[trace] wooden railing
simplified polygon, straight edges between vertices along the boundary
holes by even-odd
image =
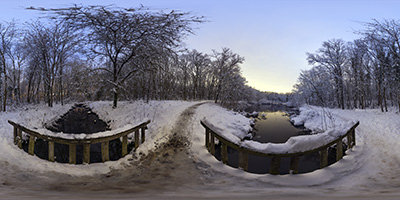
[[[228,159],[227,148],[228,146],[238,151],[239,153],[238,167],[244,171],[248,171],[248,155],[252,155],[271,158],[271,161],[269,173],[274,175],[279,174],[280,168],[280,158],[290,158],[290,164],[289,169],[291,173],[296,174],[299,172],[299,157],[304,155],[309,154],[316,152],[320,152],[320,167],[321,169],[328,166],[328,148],[336,144],[336,161],[337,161],[343,158],[343,139],[347,137],[347,145],[349,149],[356,145],[355,128],[359,125],[359,121],[354,125],[343,135],[323,146],[306,151],[302,152],[280,154],[266,153],[260,152],[243,147],[230,141],[221,135],[211,128],[212,126],[201,120],[201,125],[206,129],[205,136],[205,145],[209,152],[215,157],[215,138],[219,140],[221,144],[221,160],[224,164],[228,164]]]
[[[12,121],[8,120],[9,124],[11,124],[14,128],[14,144],[18,146],[22,150],[22,137],[23,133],[29,134],[28,153],[33,156],[34,154],[35,143],[36,139],[41,139],[48,142],[48,160],[54,162],[55,158],[54,147],[56,143],[69,145],[69,164],[76,164],[76,145],[83,145],[83,163],[90,164],[90,145],[93,144],[101,143],[101,150],[102,162],[109,161],[109,143],[110,141],[118,138],[122,139],[122,157],[128,154],[128,134],[135,132],[134,135],[134,146],[136,150],[141,143],[145,142],[145,130],[147,126],[150,122],[150,120],[144,122],[139,125],[129,129],[109,136],[96,138],[78,139],[73,139],[54,136],[45,135],[16,123]],[[139,142],[139,135],[141,132],[141,139]]]

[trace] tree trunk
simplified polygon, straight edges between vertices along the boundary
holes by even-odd
[[[113,103],[113,108],[117,108],[118,96],[118,89],[116,88],[114,88]]]
[[[383,101],[386,113],[387,111],[388,113],[387,105],[386,90],[385,86],[383,89]]]
[[[7,75],[5,63],[4,65],[3,63],[4,82],[4,92],[3,105],[3,109],[2,109],[4,113],[6,110],[7,94],[7,86],[8,88],[7,81]],[[5,58],[3,61],[4,62]]]
[[[381,87],[381,83],[379,81],[378,86],[378,106],[379,104],[381,108],[381,112],[384,112],[383,104],[382,97]]]
[[[27,102],[29,105],[30,101],[30,93],[31,89],[32,79],[30,76],[28,80],[27,96]]]

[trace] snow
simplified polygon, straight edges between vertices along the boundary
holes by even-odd
[[[88,106],[95,112],[105,121],[111,121],[110,126],[112,130],[88,136],[81,134],[74,135],[72,134],[54,133],[44,128],[45,123],[64,114],[71,108],[73,104],[57,105],[51,108],[45,105],[27,106],[16,111],[4,113],[0,113],[0,152],[8,152],[0,154],[0,161],[3,161],[14,164],[25,170],[35,170],[43,172],[48,171],[52,171],[60,173],[65,173],[77,176],[92,175],[100,173],[104,174],[113,169],[123,169],[124,164],[127,164],[128,156],[114,162],[98,163],[83,166],[46,162],[35,156],[30,156],[13,145],[13,127],[6,121],[10,120],[27,126],[38,132],[42,132],[48,135],[53,135],[61,137],[70,138],[96,137],[109,135],[119,131],[128,129],[148,120],[152,120],[147,129],[146,141],[140,145],[137,151],[145,154],[150,150],[154,149],[156,145],[165,142],[168,138],[169,131],[174,121],[170,120],[177,118],[182,111],[189,106],[195,104],[195,102],[172,101],[150,101],[148,104],[142,101],[130,102],[120,102],[119,106],[115,109],[111,109],[111,102],[89,102]]]
[[[302,106],[300,115],[292,118],[294,123],[303,124],[314,131],[315,135],[294,137],[284,144],[261,144],[250,141],[241,141],[247,134],[250,127],[251,120],[237,113],[208,102],[162,101],[152,101],[148,103],[142,101],[120,102],[118,108],[111,110],[112,102],[86,102],[104,121],[111,120],[112,131],[131,127],[148,119],[152,121],[148,126],[146,141],[140,146],[134,154],[139,157],[155,149],[164,142],[174,133],[177,120],[185,110],[195,105],[199,105],[192,116],[187,118],[187,135],[191,143],[189,151],[191,159],[197,163],[202,163],[198,168],[212,174],[213,183],[205,182],[197,187],[202,191],[182,188],[176,191],[165,192],[139,193],[134,197],[151,198],[221,198],[221,199],[246,197],[284,199],[292,198],[303,199],[339,199],[343,198],[380,199],[395,199],[399,196],[400,178],[399,174],[400,164],[400,115],[394,111],[383,113],[376,109],[364,110],[351,110],[329,109],[310,106]],[[200,125],[200,120],[205,120],[233,142],[263,151],[284,152],[288,150],[295,151],[302,151],[314,144],[320,144],[340,135],[351,125],[359,120],[360,124],[356,129],[356,139],[357,145],[352,149],[347,151],[343,159],[336,163],[320,170],[305,174],[295,175],[286,175],[252,174],[223,164],[211,155],[204,146],[205,141],[205,129]],[[0,189],[0,195],[14,195],[18,193],[20,197],[31,198],[33,191],[16,189],[14,193],[9,191],[10,187],[6,186],[7,180],[24,179],[18,175],[20,171],[25,171],[25,176],[40,173],[45,177],[40,180],[56,181],[50,174],[54,173],[65,174],[79,179],[88,176],[101,176],[116,170],[123,173],[133,156],[127,156],[117,161],[112,161],[87,165],[73,165],[49,162],[27,154],[16,147],[13,143],[13,129],[6,121],[9,120],[42,130],[45,123],[63,114],[69,110],[72,104],[63,106],[55,105],[52,109],[44,105],[25,106],[10,112],[0,113],[0,167],[3,171],[0,175],[0,182],[4,182]],[[129,194],[120,193],[110,190],[106,196],[115,198],[117,196],[130,198]],[[73,195],[65,191],[48,191],[53,197],[61,195]],[[34,185],[43,184],[26,178]],[[88,198],[74,193],[80,198]]]
[[[346,134],[349,129],[357,122],[353,120],[348,121],[344,120],[336,120],[334,124],[329,124],[329,129],[325,130],[320,126],[321,120],[325,117],[320,115],[317,111],[303,107],[301,111],[302,114],[293,118],[294,124],[299,125],[305,123],[305,126],[311,130],[317,130],[322,133],[311,135],[304,135],[292,137],[285,143],[262,143],[251,140],[243,140],[251,128],[250,126],[252,120],[243,117],[243,116],[231,111],[226,111],[216,108],[211,107],[211,108],[204,111],[205,112],[204,116],[210,116],[203,120],[210,128],[226,139],[240,146],[259,152],[269,154],[279,154],[303,152],[315,149],[325,145]],[[223,116],[220,115],[224,112]]]

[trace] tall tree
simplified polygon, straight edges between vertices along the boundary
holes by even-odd
[[[55,9],[37,9],[50,12],[52,16],[67,23],[76,30],[80,30],[87,35],[84,38],[88,47],[88,51],[95,57],[107,60],[111,64],[98,68],[110,74],[110,78],[109,82],[113,85],[113,107],[117,107],[118,98],[122,84],[139,70],[139,66],[130,66],[127,71],[128,65],[132,59],[137,59],[139,50],[144,46],[152,46],[160,48],[173,48],[180,44],[182,37],[192,32],[191,24],[203,21],[201,17],[192,16],[188,13],[173,11],[166,13],[152,11],[143,7],[126,9],[106,6],[79,6],[75,5],[74,7]]]
[[[366,29],[360,32],[369,42],[370,46],[370,51],[372,55],[379,63],[380,79],[381,77],[383,80],[379,80],[381,83],[378,97],[381,104],[381,108],[383,112],[383,105],[384,103],[386,108],[386,87],[384,84],[384,80],[389,79],[386,81],[391,83],[389,88],[393,94],[397,97],[396,99],[400,112],[400,43],[400,20],[385,20],[379,21],[375,19],[373,21],[365,24]]]
[[[236,83],[237,84],[243,84],[243,80],[239,80],[239,77],[242,77],[241,74],[240,64],[244,62],[244,57],[239,56],[238,54],[234,53],[228,48],[222,48],[222,52],[213,51],[215,60],[213,61],[212,66],[214,73],[215,78],[216,76],[215,89],[215,93],[214,98],[216,103],[220,100],[226,98],[226,94],[232,89],[228,86]]]
[[[328,69],[331,75],[335,82],[336,95],[337,99],[338,106],[344,109],[344,100],[343,67],[347,64],[348,60],[346,50],[346,46],[344,41],[340,39],[334,39],[323,42],[322,46],[315,54],[307,53],[307,59],[310,65],[319,65],[324,67]]]
[[[37,70],[41,70],[47,98],[46,101],[49,107],[53,106],[56,82],[58,79],[60,84],[59,92],[62,92],[62,80],[64,67],[70,57],[78,51],[79,35],[71,30],[67,24],[63,23],[55,24],[49,27],[44,26],[41,22],[31,23],[25,41],[26,48],[33,49],[36,50],[29,53],[30,63]]]
[[[8,92],[7,94],[8,88],[8,84],[7,84],[10,77],[9,76],[7,72],[8,64],[8,60],[12,47],[14,44],[16,39],[16,35],[17,31],[15,22],[11,22],[7,23],[0,23],[0,57],[1,71],[0,75],[2,73],[4,78],[3,81],[4,86],[3,95],[2,109],[5,113],[6,109],[7,102]]]

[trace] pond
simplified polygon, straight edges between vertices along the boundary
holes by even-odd
[[[289,113],[293,113],[297,111],[292,108],[288,107],[282,104],[272,104],[270,105],[260,105],[252,106],[246,109],[247,112],[258,112],[258,116],[253,116],[255,119],[255,125],[253,128],[253,140],[263,143],[269,143],[267,142],[276,143],[285,143],[289,138],[293,136],[310,134],[310,131],[302,127],[294,127],[290,121]]]
[[[308,130],[301,126],[294,126],[290,121],[290,115],[299,111],[295,108],[289,107],[283,104],[270,104],[268,105],[255,105],[248,107],[245,111],[252,114],[249,116],[254,119],[255,123],[253,127],[252,140],[262,143],[285,143],[289,138],[294,136],[311,134],[311,131]],[[311,172],[320,168],[320,156],[318,151],[314,153],[300,156],[299,163],[299,173],[304,173]],[[253,173],[264,174],[269,172],[271,158],[249,155],[248,171]],[[228,148],[228,165],[238,168],[239,153],[235,150],[229,147]],[[290,158],[281,158],[280,169],[280,174],[289,174]],[[328,164],[330,165],[336,161],[336,148],[329,148]],[[216,144],[216,157],[219,161],[221,157],[220,153],[221,149],[220,144]],[[254,113],[258,111],[258,115]]]

